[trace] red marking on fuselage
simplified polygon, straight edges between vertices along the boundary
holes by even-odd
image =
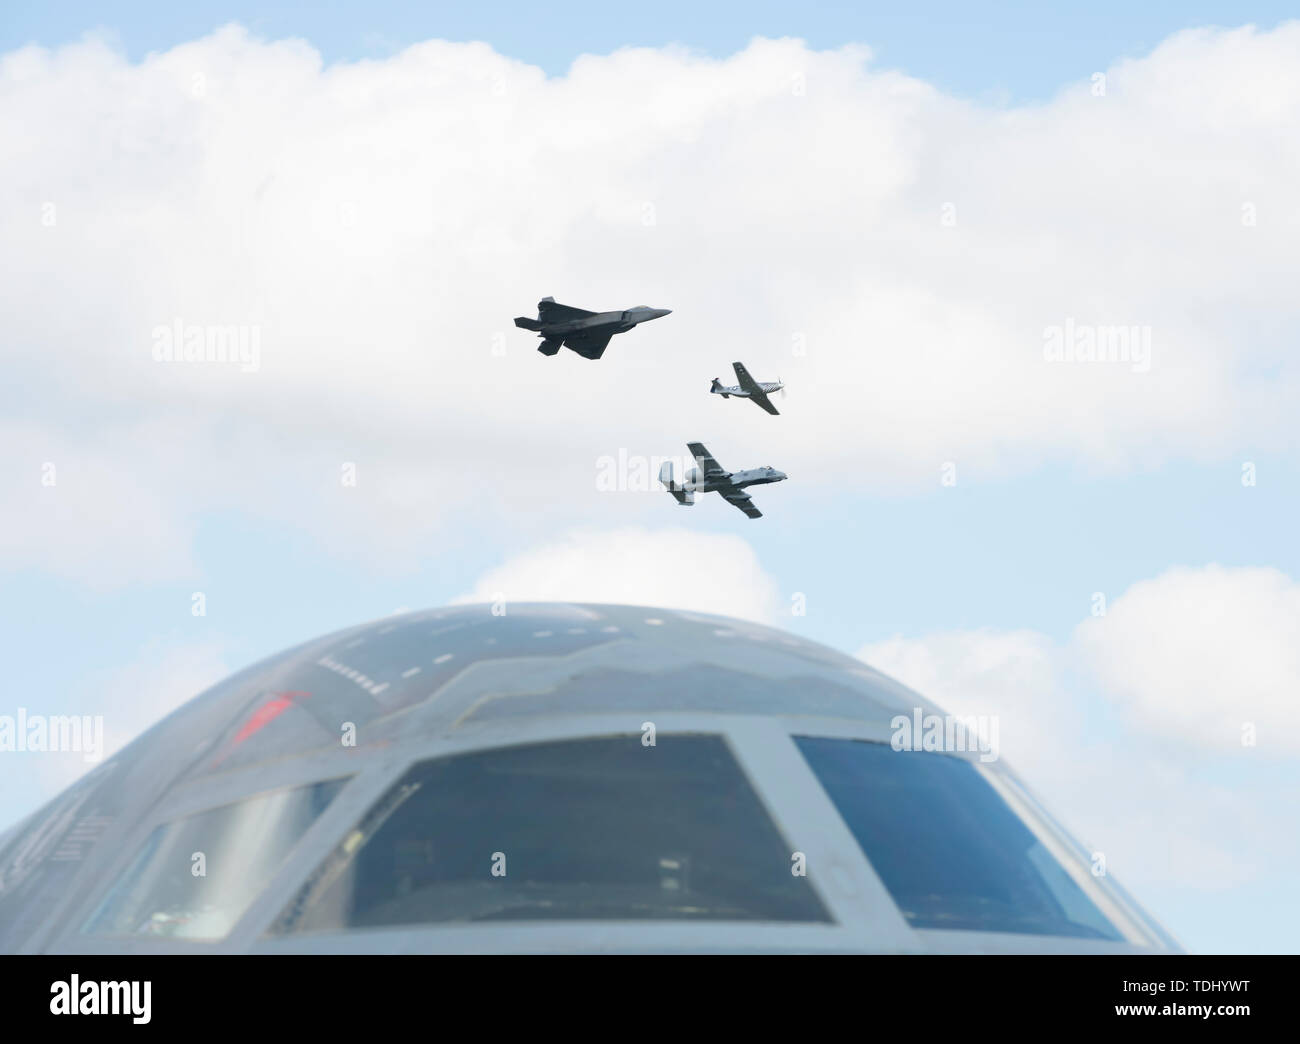
[[[278,717],[299,699],[309,697],[311,693],[304,691],[286,691],[271,694],[272,698],[254,710],[252,714],[234,737],[229,747],[214,761],[214,765],[219,764],[239,745]]]

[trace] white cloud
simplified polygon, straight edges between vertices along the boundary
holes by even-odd
[[[963,716],[996,715],[999,721],[999,755],[1019,767],[1029,762],[1036,767],[1055,763],[1053,753],[1067,735],[1078,732],[1078,720],[1071,721],[1070,709],[1058,706],[1052,715],[1042,714],[1042,704],[1061,688],[1059,651],[1048,637],[1029,630],[1005,632],[989,629],[935,633],[915,640],[896,636],[869,644],[859,651],[859,657],[939,704],[948,713]]]
[[[100,461],[143,518],[122,526],[124,510],[81,508],[82,525],[59,529],[66,572],[110,582],[133,571],[184,573],[194,517],[208,510],[232,510],[291,524],[326,544],[393,565],[422,550],[442,526],[511,519],[526,540],[576,522],[643,525],[673,509],[668,499],[598,497],[592,461],[604,453],[674,454],[699,437],[730,467],[773,463],[806,488],[840,485],[847,466],[861,487],[934,487],[943,461],[957,461],[963,477],[1024,471],[1052,458],[1116,470],[1175,457],[1214,459],[1234,446],[1295,447],[1300,266],[1290,222],[1300,154],[1276,147],[1300,133],[1300,22],[1274,29],[1177,34],[1145,58],[1114,65],[1101,98],[1082,81],[1045,105],[989,110],[871,64],[863,47],[817,52],[794,40],[759,40],[724,61],[669,48],[584,57],[555,79],[479,44],[423,43],[384,60],[328,66],[302,41],[261,42],[235,26],[133,64],[94,40],[51,52],[30,46],[0,58],[1,222],[0,348],[10,386],[26,389],[9,422],[30,431],[24,476],[51,440],[72,470]],[[603,361],[541,357],[511,321],[546,293],[581,306],[663,305],[675,314],[616,340]],[[153,362],[152,330],[175,320],[259,328],[261,368]],[[1151,327],[1152,368],[1043,362],[1044,328],[1073,323]],[[792,389],[780,425],[745,404],[709,399],[706,381],[740,355],[759,377],[783,375]],[[0,565],[49,560],[38,504],[0,516]],[[337,474],[345,461],[358,464],[359,486],[343,491]],[[158,555],[157,533],[179,542]]]
[[[1130,587],[1101,617],[1086,619],[1076,630],[1073,641],[1076,653],[1095,675],[1102,690],[1125,711],[1142,731],[1168,734],[1214,751],[1240,749],[1245,724],[1253,726],[1262,753],[1300,755],[1300,585],[1274,568],[1228,568],[1212,565],[1200,569],[1176,568]]]
[[[648,530],[630,528],[607,532],[576,532],[560,541],[522,553],[493,569],[478,580],[472,592],[455,600],[459,603],[474,602],[566,601],[628,604],[694,610],[770,623],[776,614],[777,590],[774,581],[764,572],[753,549],[745,540],[732,535],[699,533],[681,529]]]

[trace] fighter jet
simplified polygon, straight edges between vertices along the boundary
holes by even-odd
[[[538,349],[543,355],[554,356],[563,345],[585,358],[594,360],[600,358],[613,335],[631,330],[638,324],[670,314],[671,310],[638,306],[627,310],[597,313],[556,303],[552,297],[545,297],[538,304],[538,318],[516,317],[514,321],[517,327],[537,332],[543,341]]]
[[[777,482],[787,479],[786,474],[767,466],[761,468],[731,473],[727,472],[708,451],[702,443],[692,442],[687,444],[698,466],[687,471],[683,484],[679,485],[674,481],[672,461],[665,461],[661,466],[659,480],[681,506],[693,505],[695,492],[718,492],[722,498],[743,512],[751,519],[762,517],[762,513],[754,505],[750,496],[743,491],[743,487]]]
[[[760,383],[754,380],[742,363],[738,361],[732,364],[740,385],[736,386],[724,386],[716,376],[711,383],[711,393],[722,395],[724,399],[732,396],[749,398],[772,415],[779,415],[778,411],[768,398],[768,394],[782,389],[784,385],[782,381]]]

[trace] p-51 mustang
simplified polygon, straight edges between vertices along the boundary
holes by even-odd
[[[770,467],[727,473],[701,442],[692,442],[687,444],[698,466],[687,471],[682,485],[674,481],[672,461],[665,461],[660,468],[659,480],[681,506],[693,505],[695,492],[716,492],[752,519],[762,517],[762,513],[754,505],[750,496],[743,491],[743,487],[778,482],[786,479],[787,475]]]
[[[741,362],[738,361],[732,364],[740,385],[736,386],[723,386],[718,378],[713,379],[710,391],[715,394],[719,394],[726,398],[733,396],[749,398],[772,415],[780,415],[768,397],[769,393],[781,390],[784,386],[783,381],[769,382],[756,382]]]
[[[638,324],[670,314],[671,310],[638,306],[627,310],[597,313],[556,303],[552,297],[545,297],[538,304],[538,318],[516,317],[513,322],[518,327],[537,332],[543,341],[538,350],[547,357],[557,354],[561,346],[567,347],[584,358],[595,360],[601,357],[613,335],[633,329]]]

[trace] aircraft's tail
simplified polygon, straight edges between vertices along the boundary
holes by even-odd
[[[536,332],[541,330],[541,324],[538,320],[526,317],[515,317],[514,322],[517,327]]]
[[[562,346],[562,338],[545,338],[538,347],[538,351],[547,356],[555,356]]]
[[[715,377],[712,381],[710,392],[723,394],[724,399],[730,397],[721,391],[723,386],[718,378]]]
[[[694,492],[685,490],[676,484],[673,475],[673,465],[671,461],[663,461],[659,473],[659,480],[680,506],[691,506],[694,502]]]

